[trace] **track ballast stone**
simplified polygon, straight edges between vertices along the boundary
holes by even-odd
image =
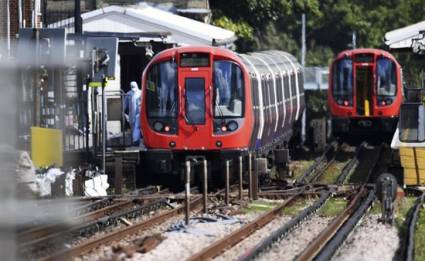
[[[380,215],[372,214],[367,214],[362,220],[359,226],[352,232],[332,260],[339,261],[364,260],[378,260],[383,261],[388,260],[392,260],[399,246],[398,230],[393,226],[384,224],[378,221]]]

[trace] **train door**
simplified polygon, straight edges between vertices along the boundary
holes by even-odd
[[[194,68],[180,69],[179,77],[180,93],[180,105],[179,124],[180,130],[179,134],[186,143],[182,145],[188,149],[202,149],[205,144],[205,139],[211,136],[212,131],[211,94],[210,88],[211,84],[211,74],[209,69]]]
[[[368,116],[373,115],[372,108],[372,104],[373,98],[372,100],[373,80],[373,66],[369,65],[356,65],[355,68],[355,79],[356,101],[357,115],[362,116]]]

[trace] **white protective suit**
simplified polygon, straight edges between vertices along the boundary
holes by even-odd
[[[133,145],[139,145],[141,137],[140,126],[140,117],[141,95],[141,91],[138,87],[136,82],[132,81],[130,84],[131,86],[131,90],[127,92],[124,101],[124,111],[128,110],[128,120],[131,128]]]

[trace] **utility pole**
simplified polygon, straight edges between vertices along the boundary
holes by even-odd
[[[304,12],[302,15],[302,28],[301,45],[302,43],[301,50],[301,63],[303,68],[301,69],[304,71],[305,66],[306,46],[306,16]],[[306,140],[306,109],[305,109],[302,115],[301,128],[301,144],[304,144]],[[304,73],[303,72],[303,77],[304,77]]]
[[[75,34],[80,35],[82,34],[82,27],[81,10],[81,0],[75,0],[74,18],[74,28]]]
[[[356,49],[356,33],[354,30],[352,33],[352,48],[355,49]]]

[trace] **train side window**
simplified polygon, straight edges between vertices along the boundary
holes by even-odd
[[[377,95],[382,96],[395,96],[396,92],[396,66],[394,62],[387,58],[383,57],[377,59]]]
[[[214,86],[214,117],[218,118],[227,117],[242,117],[244,112],[244,82],[242,70],[237,64],[229,61],[220,60],[214,62],[214,78],[213,82]]]
[[[175,63],[171,61],[167,61],[152,65],[147,74],[146,89],[146,108],[148,117],[153,118],[176,118],[178,109],[177,106],[177,67]]]
[[[353,83],[352,64],[352,60],[347,58],[338,61],[335,63],[333,71],[333,87],[332,91],[334,97],[338,98],[347,99],[352,102]]]

